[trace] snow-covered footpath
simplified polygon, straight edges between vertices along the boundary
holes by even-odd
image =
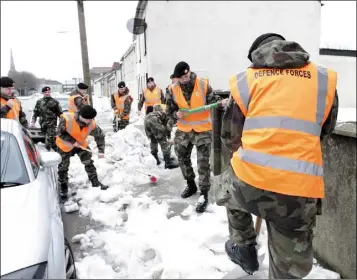
[[[214,204],[209,205],[208,212],[201,214],[196,214],[192,205],[183,210],[179,215],[172,215],[168,200],[156,200],[145,192],[138,195],[134,192],[134,188],[148,183],[148,177],[135,170],[140,170],[161,177],[169,178],[170,171],[164,170],[162,165],[157,167],[150,153],[149,142],[143,132],[132,124],[124,130],[116,133],[107,132],[105,156],[118,161],[114,163],[107,159],[99,159],[94,154],[93,158],[98,171],[99,180],[110,187],[106,192],[91,187],[84,168],[78,157],[72,157],[69,174],[70,183],[77,192],[66,205],[68,211],[79,209],[79,215],[87,216],[101,226],[73,237],[72,242],[80,242],[83,258],[76,263],[79,278],[87,279],[112,278],[137,279],[169,279],[173,278],[204,279],[218,279],[233,271],[234,278],[245,277],[245,273],[228,259],[224,250],[224,244],[228,237],[228,226],[225,209]],[[268,278],[267,230],[263,223],[259,241],[259,255],[262,260],[260,270],[253,278]],[[314,263],[313,271],[305,278],[312,279],[334,279],[341,278],[338,274],[324,269]],[[108,98],[96,99],[96,106],[99,112],[110,120],[111,116]],[[138,118],[134,112],[132,120],[136,125],[143,122],[142,117]],[[93,152],[97,151],[95,141],[90,137],[89,144]],[[179,201],[180,197],[172,197]],[[133,104],[134,111],[137,104]]]

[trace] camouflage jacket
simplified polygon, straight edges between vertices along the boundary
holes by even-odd
[[[127,96],[129,97],[125,99],[124,104],[124,109],[122,113],[117,117],[121,118],[124,117],[130,114],[131,109],[131,105],[133,100],[130,96]],[[118,93],[120,97],[124,96],[125,95],[129,95],[129,89],[127,88],[126,87],[126,91],[123,93],[116,92],[111,95],[111,106],[113,110],[117,109],[116,107],[114,95],[117,93]]]
[[[145,102],[145,100],[144,89],[143,91],[139,98],[138,107],[138,111],[142,111],[141,110]],[[164,105],[165,101],[165,97],[161,88],[161,101]]]
[[[80,93],[76,90],[75,90],[71,92],[70,96],[79,95],[80,95],[80,97],[76,97],[74,100],[76,107],[77,105],[78,110],[80,110],[82,106],[90,104],[85,100],[81,93]]]
[[[17,100],[20,104],[19,120],[20,124],[26,128],[28,128],[28,121],[26,115],[23,111],[22,108],[21,103],[17,98]],[[1,118],[5,118],[7,114],[11,109],[9,106],[5,105],[3,106],[1,106],[0,115]],[[2,95],[0,96],[6,100],[7,100],[11,99],[7,96],[4,96]],[[14,99],[16,99],[15,97]]]
[[[105,136],[101,128],[96,123],[96,128],[89,135],[93,136],[97,144],[98,149],[99,153],[104,153],[105,147]],[[69,142],[74,144],[76,141],[66,130],[66,120],[62,117],[60,117],[60,120],[57,129],[57,135],[65,141]],[[80,127],[83,128],[87,125],[79,120],[79,114],[75,112],[75,118]]]
[[[252,53],[252,59],[253,61],[252,68],[278,68],[282,69],[291,68],[299,68],[309,63],[309,54],[304,51],[297,43],[280,41],[273,41],[273,42],[265,44]],[[221,137],[222,142],[229,152],[229,158],[231,158],[233,153],[242,145],[241,140],[245,118],[239,106],[235,103],[234,99],[230,96],[223,118],[222,124]],[[330,136],[334,129],[336,124],[339,104],[337,91],[327,119],[323,125],[320,136],[322,142]],[[288,50],[288,54],[284,52]]]
[[[171,131],[172,127],[168,126],[168,120],[169,120],[166,114],[166,113],[161,110],[157,111],[154,111],[150,113],[145,116],[144,125],[146,127],[152,127],[156,126],[156,130],[154,131],[160,131],[160,133],[166,137],[167,133],[167,131]]]
[[[55,123],[57,122],[57,118],[63,113],[60,104],[57,100],[52,97],[44,97],[40,99],[37,102],[33,111],[32,122],[35,123],[38,116],[40,118],[39,122],[40,124],[45,123],[53,122]]]

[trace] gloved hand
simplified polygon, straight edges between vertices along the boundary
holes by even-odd
[[[104,156],[104,153],[98,153],[98,158],[104,158],[105,154]]]
[[[13,108],[15,105],[16,101],[13,99],[9,99],[6,103],[7,106],[11,108]]]
[[[221,105],[222,107],[226,107],[228,103],[229,98],[228,100],[228,98],[221,100]]]
[[[81,145],[77,142],[76,142],[72,145],[76,148],[80,148]]]

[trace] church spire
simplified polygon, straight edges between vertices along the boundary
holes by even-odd
[[[12,49],[10,49],[10,71],[16,71],[15,66],[14,60],[13,56]]]

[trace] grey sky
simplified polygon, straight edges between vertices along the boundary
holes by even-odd
[[[82,77],[82,71],[76,1],[1,1],[1,75],[6,75],[9,69],[10,48],[12,48],[17,70],[21,71],[25,70],[33,72],[38,77],[56,79],[62,82],[75,77]],[[85,1],[85,10],[90,67],[111,66],[114,61],[119,61],[121,57],[129,46],[132,40],[132,35],[126,30],[126,23],[128,19],[134,17],[137,1]],[[326,5],[322,9],[322,24],[321,47],[356,49],[356,1],[324,1]],[[57,31],[69,31],[61,34]]]

